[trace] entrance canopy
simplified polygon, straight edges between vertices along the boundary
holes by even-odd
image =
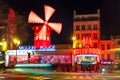
[[[75,58],[75,62],[77,62],[79,64],[96,64],[99,60],[99,59],[98,55],[85,54],[80,54],[82,55],[76,55]]]

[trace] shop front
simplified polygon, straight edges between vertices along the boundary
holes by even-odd
[[[72,51],[70,50],[56,50],[52,48],[53,49],[48,48],[50,49],[43,49],[37,50],[39,49],[35,50],[33,47],[34,50],[30,50],[30,47],[29,49],[25,48],[26,49],[20,48],[22,50],[8,50],[4,53],[6,54],[5,59],[5,65],[8,66],[15,66],[17,64],[50,64],[54,67],[57,67],[61,65],[62,66],[71,66],[72,64]]]
[[[99,70],[99,61],[100,63],[99,56],[99,50],[98,49],[91,48],[87,49],[75,49],[74,53],[75,51],[74,55],[75,53],[74,58],[75,66],[76,64],[79,65],[80,69],[80,71],[86,72],[85,71],[93,72],[94,71],[95,72]]]

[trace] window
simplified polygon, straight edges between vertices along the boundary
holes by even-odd
[[[77,43],[76,46],[76,48],[79,48],[79,43]]]
[[[107,44],[107,49],[110,49],[110,44]]]
[[[120,59],[120,52],[116,52],[115,57],[116,59]]]
[[[118,44],[120,44],[120,41],[118,41]]]
[[[86,33],[86,37],[89,37],[89,33]]]
[[[97,33],[94,33],[94,39],[97,39]]]
[[[88,25],[88,30],[91,30],[91,25]]]
[[[97,30],[97,24],[94,24],[93,29],[93,30]]]
[[[85,30],[85,25],[82,25],[82,30]]]
[[[80,39],[80,35],[78,34],[76,34],[76,39]]]
[[[103,44],[101,44],[101,50],[105,50],[105,45]]]
[[[80,30],[80,26],[78,25],[76,25],[76,30]]]
[[[85,34],[82,34],[82,40],[83,38],[84,36],[85,38]]]
[[[107,60],[110,60],[110,54],[107,54]]]
[[[97,43],[94,43],[94,48],[97,48]]]
[[[102,61],[103,60],[105,60],[105,58],[104,54],[101,54]]]

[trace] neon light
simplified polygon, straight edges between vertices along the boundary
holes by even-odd
[[[17,68],[24,67],[51,67],[53,65],[49,64],[16,64],[15,66],[16,68],[19,67]]]
[[[36,26],[31,28],[34,30],[34,44],[35,48],[39,48],[41,46],[47,47],[50,46],[51,39],[50,38],[50,31],[53,30],[59,34],[60,34],[62,28],[62,24],[60,23],[49,23],[48,21],[52,15],[55,11],[56,10],[51,7],[46,5],[44,6],[45,16],[45,20],[43,20],[37,15],[32,11],[30,13],[28,18],[28,22],[31,23],[42,23],[42,26]]]
[[[19,50],[30,50],[43,51],[55,51],[55,49],[56,51],[55,46],[52,45],[48,47],[39,46],[41,47],[37,49],[33,46],[19,46]]]
[[[16,71],[15,72],[20,73],[24,74],[22,73],[29,74],[40,74],[38,75],[43,74],[51,74],[51,72],[44,72],[46,71],[43,72],[34,70],[28,69],[15,69]],[[42,80],[44,80],[43,78]]]
[[[48,21],[55,11],[56,10],[51,7],[46,5],[44,5],[45,18],[45,21]]]
[[[108,61],[110,62],[101,61],[101,64],[114,64],[114,62]]]
[[[77,61],[78,64],[96,64],[98,55],[94,55],[88,54],[86,55],[76,55],[75,59],[75,63]]]
[[[36,14],[32,11],[31,11],[28,18],[28,22],[31,23],[43,23],[43,20]]]
[[[84,54],[89,54],[87,53],[92,54],[90,53],[95,54],[99,54],[100,52],[100,50],[99,49],[91,48],[85,48],[81,49],[77,49],[73,50],[75,51],[75,54],[79,54],[83,53]]]

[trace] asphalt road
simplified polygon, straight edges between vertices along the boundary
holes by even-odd
[[[66,72],[52,72],[39,70],[23,69],[8,69],[4,70],[1,70],[0,72],[1,72],[0,76],[0,80],[120,80],[120,73],[103,73],[105,74],[97,73],[76,73],[70,72],[72,73]]]

